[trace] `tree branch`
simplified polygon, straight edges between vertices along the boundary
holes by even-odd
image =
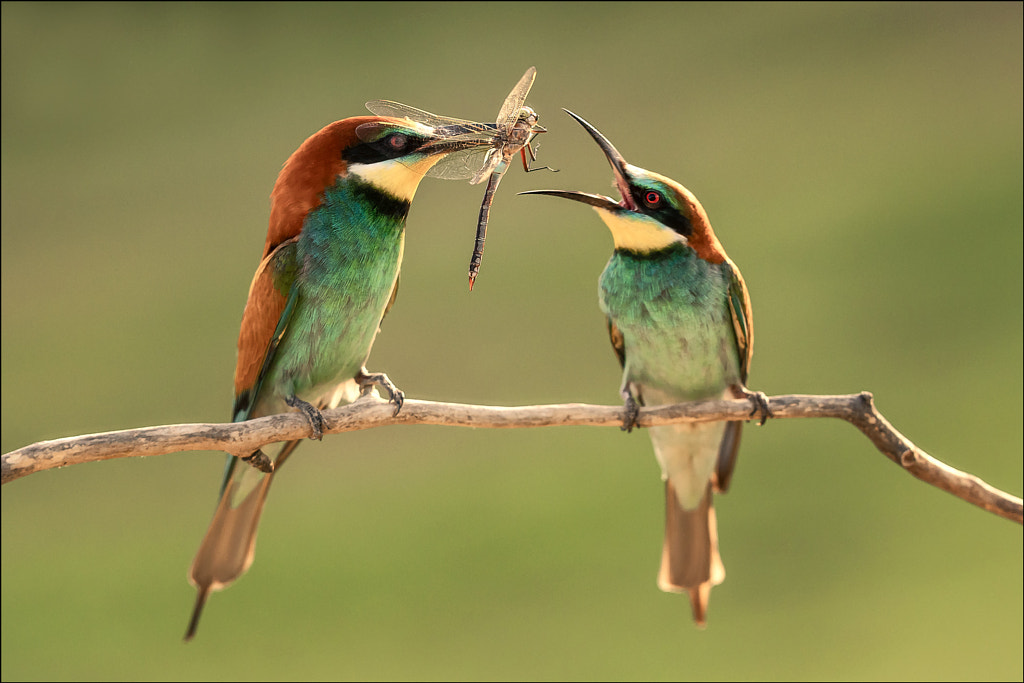
[[[170,425],[102,433],[39,442],[8,453],[2,456],[2,484],[36,472],[69,465],[117,458],[151,456],[189,450],[220,450],[242,457],[267,444],[308,437],[311,429],[303,414],[289,413],[239,423]],[[845,420],[863,432],[884,455],[915,477],[987,511],[1021,524],[1024,518],[1021,499],[994,488],[978,478],[939,462],[904,437],[876,410],[871,393],[835,396],[787,395],[770,397],[774,419],[828,417]],[[397,416],[393,405],[370,394],[352,404],[324,412],[325,435],[397,424],[422,424],[484,428],[521,428],[555,426],[621,426],[622,407],[571,404],[500,407],[407,400]],[[745,400],[713,400],[642,408],[637,425],[647,427],[675,423],[750,419],[751,403]]]

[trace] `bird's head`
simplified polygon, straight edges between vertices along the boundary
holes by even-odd
[[[549,195],[577,201],[593,207],[612,232],[616,249],[641,253],[648,253],[666,248],[676,243],[689,244],[703,259],[716,263],[726,260],[725,253],[713,232],[706,213],[697,198],[687,189],[670,178],[627,163],[611,142],[589,123],[569,110],[564,110],[587,130],[603,151],[613,170],[615,186],[623,198],[618,201],[602,195],[574,191],[554,190],[536,190],[519,193]]]
[[[264,256],[272,251],[275,246],[299,233],[307,214],[320,204],[323,193],[342,177],[356,176],[397,202],[410,203],[414,197],[420,181],[435,164],[449,154],[465,148],[447,143],[460,131],[452,132],[404,119],[374,116],[349,117],[332,123],[306,139],[284,164],[271,195],[272,202],[270,224]]]

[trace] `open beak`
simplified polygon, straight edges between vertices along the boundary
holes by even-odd
[[[616,201],[606,196],[581,192],[557,190],[538,190],[521,192],[518,194],[538,194],[554,196],[572,200],[607,210],[636,210],[629,188],[627,163],[611,142],[586,120],[567,109],[563,109],[586,129],[601,148],[612,167],[615,179],[615,184],[622,196],[622,201]]]

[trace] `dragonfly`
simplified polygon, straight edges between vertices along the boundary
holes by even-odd
[[[525,172],[540,170],[558,171],[548,166],[532,167],[537,158],[532,142],[535,136],[548,131],[537,123],[539,116],[533,109],[523,105],[536,77],[536,68],[530,67],[505,99],[494,123],[482,123],[436,115],[404,104],[388,100],[374,100],[366,103],[366,108],[375,115],[409,119],[444,133],[443,140],[436,144],[447,149],[456,149],[428,171],[427,175],[450,180],[470,179],[470,184],[480,184],[484,179],[488,180],[478,219],[476,237],[468,275],[471,292],[481,265],[490,210],[497,187],[515,155],[520,153]]]

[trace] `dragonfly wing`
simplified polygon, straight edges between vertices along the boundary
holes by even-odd
[[[447,154],[427,172],[428,176],[451,180],[469,179],[472,184],[480,183],[497,169],[504,159],[502,147],[505,134],[515,126],[519,111],[535,79],[536,68],[530,67],[507,98],[499,114],[498,123],[480,123],[467,120],[441,116],[404,104],[388,100],[373,100],[366,103],[367,109],[376,115],[397,118],[403,118],[429,126],[439,133],[443,133],[444,139],[431,145],[439,150],[457,150]],[[371,137],[376,130],[388,124],[382,122],[364,124],[356,130],[362,140],[364,135]],[[500,125],[504,119],[507,126]]]
[[[451,153],[445,156],[427,172],[427,176],[448,180],[463,180],[473,178],[478,174],[478,170],[484,163],[486,154],[492,147],[488,144],[483,144]]]
[[[500,130],[506,132],[510,131],[517,121],[519,112],[525,101],[537,74],[535,67],[530,67],[524,74],[505,100],[498,114],[496,122]]]
[[[366,108],[372,113],[379,116],[385,116],[397,118],[407,118],[434,128],[450,126],[477,126],[482,125],[471,121],[438,115],[404,104],[388,100],[372,100],[365,103]]]
[[[482,166],[473,175],[469,184],[478,184],[496,172],[501,176],[507,168],[507,164],[500,168],[504,160],[501,150],[492,147],[488,149],[484,158]]]

